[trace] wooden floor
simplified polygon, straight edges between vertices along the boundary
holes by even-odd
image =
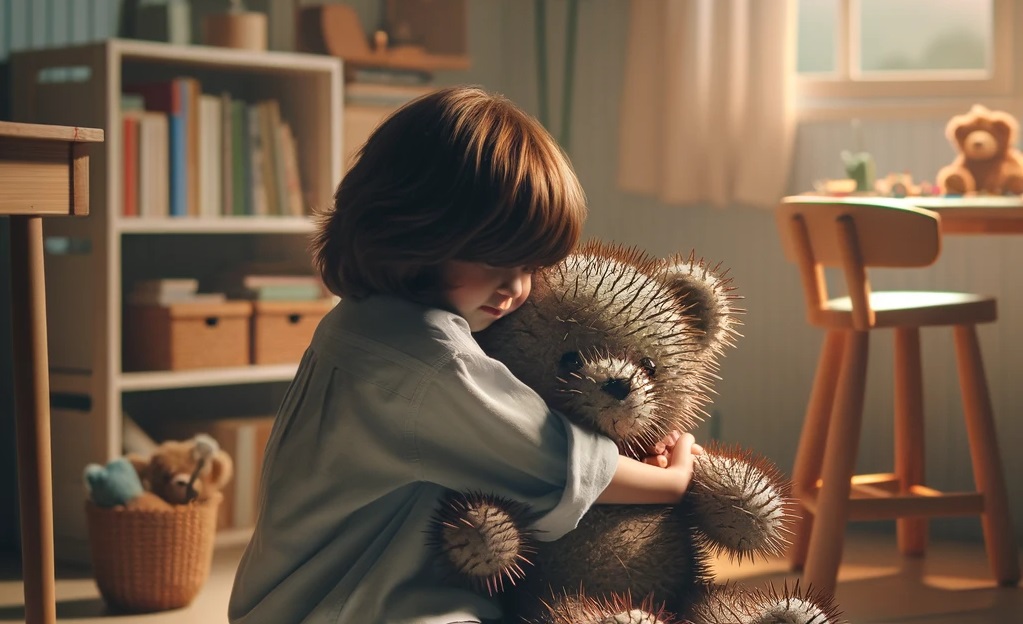
[[[851,532],[848,538],[836,596],[843,618],[852,624],[886,623],[935,624],[1006,624],[1023,622],[1023,588],[997,588],[990,578],[982,546],[978,544],[935,543],[925,559],[902,559],[895,550],[893,538],[886,535]],[[61,570],[57,588],[59,621],[98,624],[161,624],[165,623],[224,624],[233,573],[242,549],[233,547],[219,550],[215,558],[213,573],[206,587],[193,604],[187,609],[142,616],[108,615],[91,579],[87,574]],[[784,561],[770,561],[736,566],[725,561],[717,561],[718,579],[730,579],[757,586],[792,584],[798,577],[788,573]],[[18,568],[9,560],[1,569],[7,573],[0,582],[0,622],[24,622],[22,585],[10,571]]]

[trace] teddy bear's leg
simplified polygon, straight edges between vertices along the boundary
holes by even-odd
[[[747,589],[733,584],[715,587],[694,608],[689,620],[694,624],[837,624],[841,619],[831,600],[822,596],[801,593],[798,586],[791,590],[787,586],[779,592],[773,588],[767,590]]]
[[[485,590],[491,595],[504,591],[506,584],[513,585],[524,576],[523,566],[530,564],[527,557],[536,550],[530,545],[531,533],[526,527],[532,523],[533,515],[525,505],[485,494],[464,494],[451,492],[434,516],[430,541],[439,552],[441,566],[480,590]]]
[[[655,605],[651,597],[637,602],[629,594],[622,595],[614,594],[607,597],[598,597],[588,596],[581,592],[571,594],[563,594],[551,597],[545,600],[546,611],[539,621],[545,624],[672,624],[679,621],[661,607]]]
[[[976,183],[973,177],[967,170],[960,168],[955,168],[947,171],[942,169],[938,176],[939,186],[943,189],[945,194],[954,194],[959,195],[968,193],[976,190]]]
[[[1023,194],[1023,175],[1010,175],[1005,178],[1003,185],[1003,192],[1011,194]]]
[[[781,554],[788,542],[790,517],[787,512],[789,484],[771,463],[748,452],[709,445],[706,452],[696,458],[692,488],[687,496],[692,498],[695,520],[711,547],[740,560],[757,556],[775,556]]]

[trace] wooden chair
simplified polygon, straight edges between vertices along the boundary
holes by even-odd
[[[808,321],[826,332],[793,470],[794,493],[800,505],[790,559],[793,568],[804,570],[804,583],[833,593],[842,553],[845,526],[848,520],[896,519],[899,549],[906,555],[923,555],[927,542],[927,517],[943,515],[980,515],[991,569],[999,584],[1016,585],[1021,575],[976,325],[996,320],[996,300],[992,297],[950,292],[872,292],[866,267],[923,267],[934,263],[940,252],[940,216],[898,200],[785,197],[775,215],[787,257],[800,267]],[[921,326],[952,326],[976,492],[945,493],[924,486],[924,426],[920,339]],[[860,437],[870,331],[889,328],[895,330],[894,474],[853,475]],[[829,299],[823,267],[841,267],[849,296]]]

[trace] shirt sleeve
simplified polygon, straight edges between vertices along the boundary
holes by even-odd
[[[607,437],[580,428],[549,408],[537,394],[511,374],[501,362],[482,355],[458,354],[428,382],[408,424],[414,446],[413,454],[422,479],[462,492],[485,492],[527,504],[540,515],[534,526],[542,540],[554,540],[576,527],[580,518],[610,482],[618,463],[617,446]]]

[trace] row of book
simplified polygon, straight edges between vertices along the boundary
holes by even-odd
[[[297,216],[306,214],[298,157],[297,140],[288,122],[282,118],[280,103],[273,99],[251,102],[235,98],[226,92],[218,95],[203,93],[197,78],[180,77],[166,81],[125,86],[121,102],[124,169],[122,195],[123,217],[134,217]]]

